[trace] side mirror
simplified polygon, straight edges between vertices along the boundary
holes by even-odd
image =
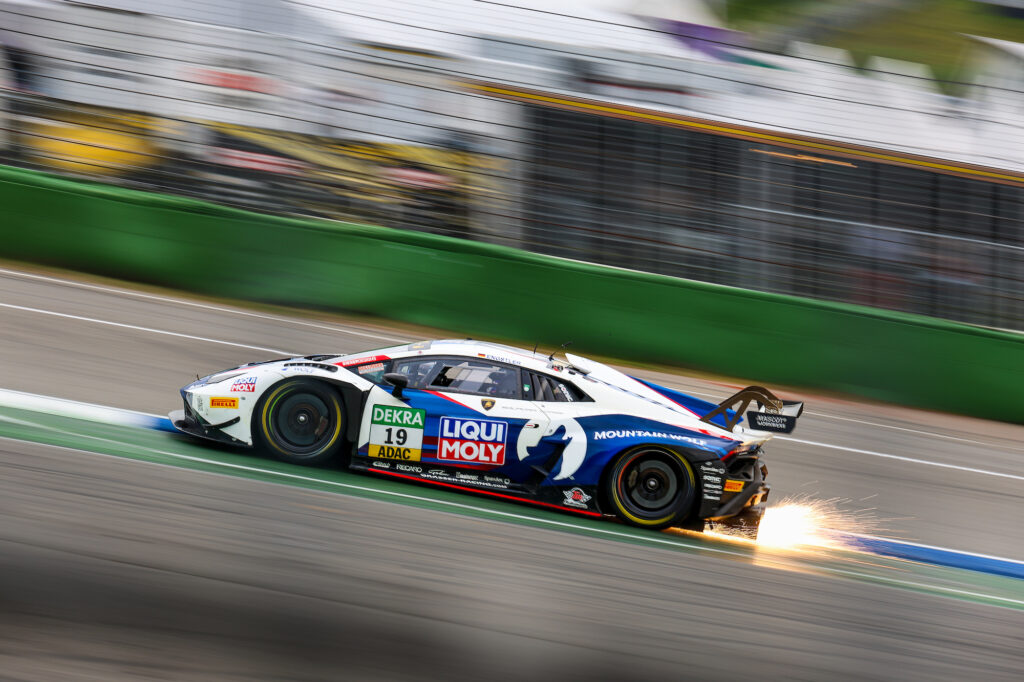
[[[394,372],[396,373],[388,373],[383,376],[384,381],[394,387],[392,391],[393,396],[400,399],[403,398],[402,390],[408,386],[409,380],[407,376],[403,374]]]

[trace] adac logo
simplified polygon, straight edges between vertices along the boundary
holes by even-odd
[[[484,410],[488,411],[494,407],[495,403],[495,399],[484,398],[486,399],[481,399],[481,404]]]

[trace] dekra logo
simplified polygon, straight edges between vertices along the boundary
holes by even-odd
[[[372,423],[396,426],[404,426],[416,428],[423,428],[425,411],[421,409],[375,405],[373,408],[372,417]]]

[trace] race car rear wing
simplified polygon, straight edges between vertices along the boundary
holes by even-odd
[[[732,431],[746,411],[749,427],[754,430],[784,433],[791,433],[795,427],[797,418],[802,414],[804,403],[799,401],[788,401],[780,399],[763,386],[748,386],[723,401],[716,407],[703,416],[700,420],[715,425],[712,421],[716,416],[722,416],[728,430]],[[747,411],[747,409],[752,402],[756,402],[759,409]]]

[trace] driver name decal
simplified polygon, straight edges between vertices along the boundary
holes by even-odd
[[[374,405],[372,408],[368,455],[374,458],[408,461],[421,461],[423,435],[425,420],[425,410],[412,408],[381,405]]]
[[[503,421],[445,417],[441,419],[437,455],[437,459],[475,465],[502,466],[505,462],[507,423]]]

